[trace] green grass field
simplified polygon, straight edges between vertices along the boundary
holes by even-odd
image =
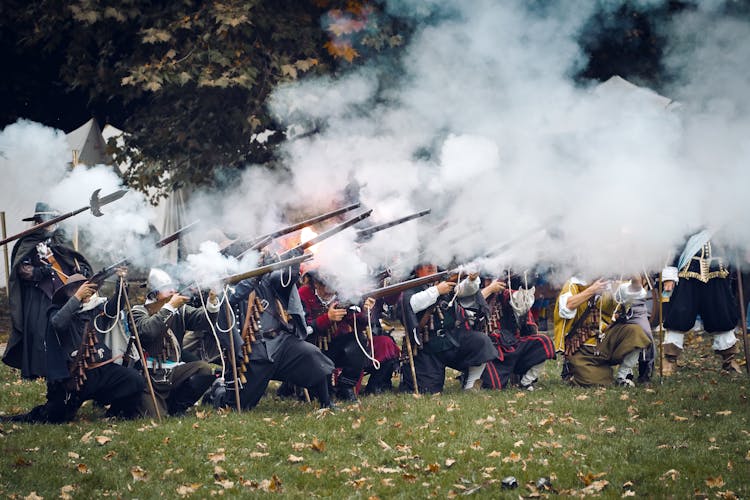
[[[91,498],[98,495],[119,498],[201,498],[280,494],[292,498],[440,498],[469,495],[483,498],[598,495],[609,498],[634,496],[684,498],[750,498],[750,409],[747,376],[720,374],[718,359],[709,351],[709,339],[692,338],[680,373],[650,387],[581,389],[564,386],[559,379],[559,363],[550,361],[538,391],[462,392],[452,374],[442,395],[416,397],[405,393],[363,398],[360,405],[345,407],[334,413],[316,411],[315,405],[274,399],[272,390],[256,409],[240,414],[198,407],[184,417],[163,420],[102,421],[102,410],[87,403],[74,423],[62,425],[3,424],[0,430],[0,495],[9,498]],[[0,412],[7,414],[27,409],[43,400],[44,383],[20,381],[16,372],[0,367]],[[518,489],[503,489],[501,480],[513,475],[519,483]],[[536,488],[539,478],[549,478],[550,488]]]

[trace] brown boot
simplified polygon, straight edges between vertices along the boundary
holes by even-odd
[[[663,352],[661,374],[664,376],[671,376],[677,371],[677,361],[683,350],[676,345],[671,343],[667,343],[662,345]]]
[[[727,349],[720,351],[715,351],[722,359],[722,370],[731,373],[742,373],[742,370],[737,362],[735,358],[739,350],[737,344],[736,344],[731,347]]]

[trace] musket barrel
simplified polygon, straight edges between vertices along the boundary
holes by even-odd
[[[283,257],[291,255],[300,250],[304,251],[314,245],[319,243],[370,216],[372,212],[372,209],[369,210],[349,219],[306,241],[288,250],[281,255]]]
[[[229,243],[221,252],[232,252],[233,249],[235,254],[241,255],[251,249],[255,250],[267,245],[272,240],[279,237],[318,223],[345,213],[359,207],[361,203],[355,203],[293,224],[277,230],[252,239],[236,239]]]
[[[296,265],[313,258],[313,256],[309,254],[305,254],[303,255],[286,259],[270,264],[258,267],[246,272],[233,275],[223,278],[221,281],[226,284],[236,284],[243,280],[263,275],[286,267]]]
[[[178,239],[181,235],[186,233],[190,231],[196,227],[199,221],[195,221],[190,224],[184,226],[173,233],[160,240],[155,244],[156,248],[161,248],[169,244]]]
[[[365,239],[375,233],[401,224],[420,217],[430,214],[432,209],[427,209],[416,213],[412,214],[387,222],[362,229],[357,232],[357,239],[361,240]]]

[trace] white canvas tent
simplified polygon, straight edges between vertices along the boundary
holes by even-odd
[[[606,93],[610,95],[618,96],[620,99],[625,100],[634,97],[651,103],[656,107],[670,110],[679,106],[679,103],[659,94],[648,88],[638,86],[617,75],[615,75],[595,87],[594,92],[600,94]]]

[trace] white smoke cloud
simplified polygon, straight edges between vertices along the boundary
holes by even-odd
[[[254,237],[351,202],[355,196],[374,213],[363,225],[376,224],[430,207],[428,216],[379,233],[362,245],[355,242],[352,228],[320,244],[316,255],[319,265],[346,294],[370,288],[365,267],[397,266],[404,273],[418,260],[431,260],[444,266],[471,261],[498,276],[508,269],[520,273],[538,264],[553,265],[560,280],[574,273],[610,276],[660,268],[687,232],[705,225],[720,229],[716,236],[750,248],[750,228],[740,223],[748,177],[750,68],[750,27],[746,21],[724,17],[722,1],[700,2],[698,9],[678,16],[660,31],[669,41],[666,63],[676,77],[665,98],[618,80],[599,86],[573,81],[573,75],[587,63],[577,39],[596,8],[618,9],[622,2],[527,2],[390,0],[387,9],[419,26],[398,62],[378,60],[342,77],[309,78],[277,88],[271,99],[272,110],[290,131],[281,153],[286,169],[249,168],[233,191],[191,195],[189,220],[197,218],[231,236]],[[232,268],[218,258],[215,265],[194,257],[194,265],[223,272]],[[118,203],[137,213],[138,203],[127,205],[129,195]],[[640,6],[659,7],[658,0],[641,0]]]

